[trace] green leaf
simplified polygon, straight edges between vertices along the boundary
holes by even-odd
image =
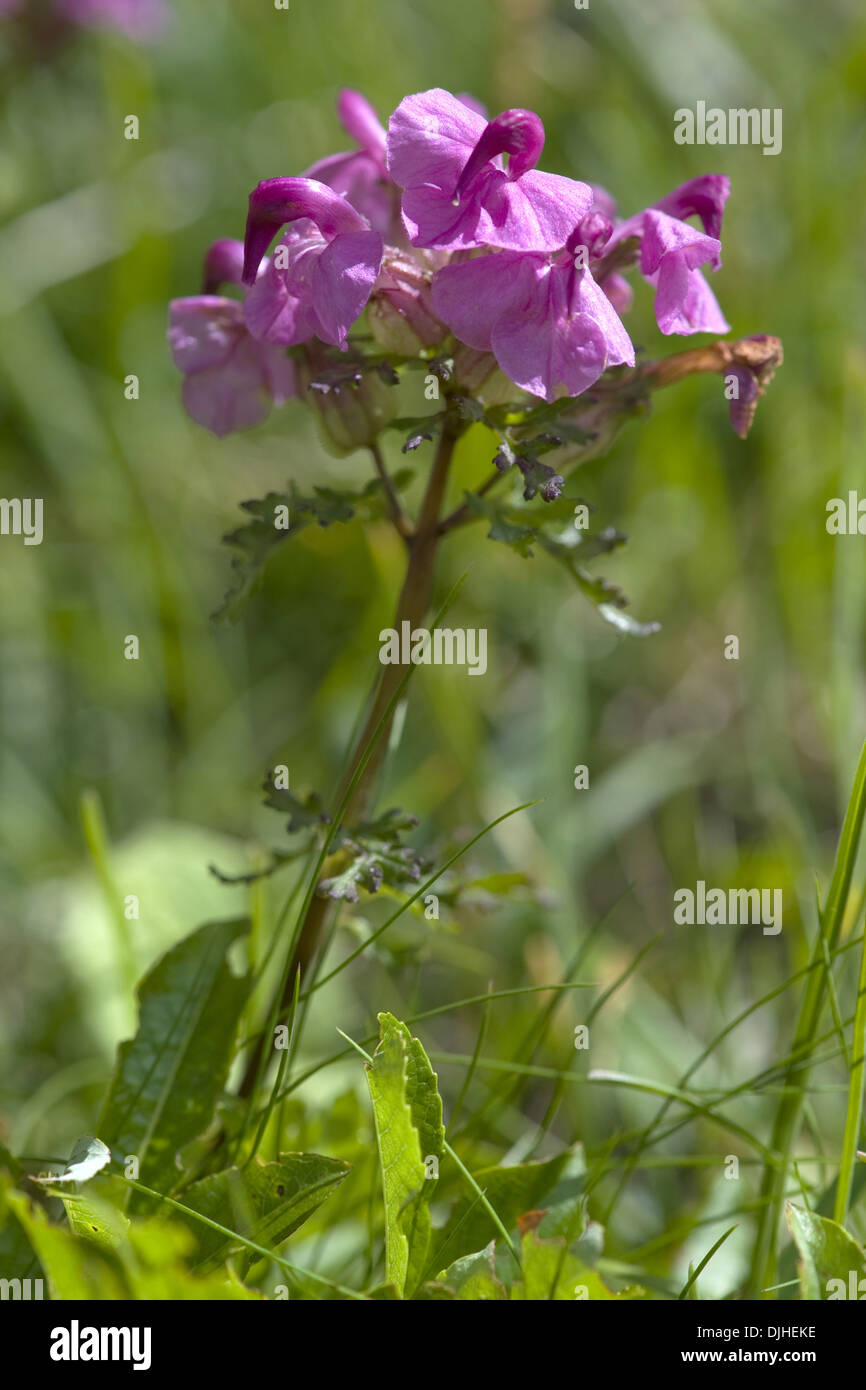
[[[67,1165],[60,1174],[34,1178],[35,1181],[53,1186],[69,1182],[84,1182],[95,1175],[111,1161],[111,1150],[98,1138],[86,1136],[77,1141],[72,1151]]]
[[[244,920],[206,924],[170,950],[146,975],[138,987],[139,1024],[136,1036],[120,1045],[114,1074],[98,1127],[105,1140],[122,1158],[137,1156],[141,1181],[164,1192],[172,1191],[180,1177],[175,1155],[208,1127],[226,1081],[234,1050],[237,1025],[250,988],[249,976],[234,977],[225,959],[230,945],[248,929]],[[148,1203],[138,1193],[133,1199],[133,1210]]]
[[[441,1282],[453,1291],[459,1299],[475,1301],[507,1301],[508,1295],[505,1285],[497,1276],[495,1265],[495,1247],[492,1241],[485,1250],[460,1258],[440,1275]]]
[[[531,557],[533,543],[537,540],[538,532],[534,526],[520,519],[516,509],[489,502],[482,498],[470,493],[466,493],[466,502],[472,510],[490,522],[487,538],[507,545],[525,558]]]
[[[65,1192],[57,1194],[63,1202],[71,1231],[81,1238],[110,1249],[116,1249],[126,1236],[130,1225],[129,1220],[114,1204],[89,1192],[72,1194]]]
[[[9,1199],[43,1265],[52,1299],[110,1301],[189,1301],[257,1299],[261,1296],[245,1288],[230,1274],[221,1273],[202,1278],[194,1277],[185,1266],[185,1257],[195,1245],[192,1236],[184,1227],[155,1220],[130,1225],[124,1237],[114,1247],[79,1238],[74,1232],[50,1223],[42,1212],[31,1207],[22,1193],[12,1193]]]
[[[334,1192],[350,1171],[350,1164],[313,1153],[282,1154],[278,1161],[266,1163],[255,1160],[242,1170],[231,1168],[204,1178],[185,1189],[182,1203],[267,1249],[278,1247]],[[199,1252],[194,1270],[207,1270],[222,1262],[234,1245],[217,1232],[189,1218],[187,1223],[195,1236]],[[246,1268],[259,1257],[248,1253],[244,1263]]]
[[[325,813],[318,793],[312,792],[302,800],[296,796],[287,788],[275,787],[270,773],[264,784],[264,789],[267,793],[264,802],[265,806],[289,816],[286,828],[290,835],[306,830],[319,828],[328,823],[328,817]]]
[[[611,526],[595,532],[581,530],[573,525],[562,525],[562,521],[573,514],[574,499],[561,497],[541,506],[523,508],[466,494],[467,505],[491,524],[486,538],[505,544],[525,558],[533,557],[537,545],[568,571],[584,595],[596,608],[602,619],[622,633],[634,636],[648,636],[659,630],[658,622],[642,623],[622,612],[629,602],[619,587],[585,569],[586,562],[600,555],[611,553],[623,545],[628,537]]]
[[[423,1047],[417,1038],[411,1036],[407,1027],[394,1018],[393,1023],[403,1031],[408,1043],[407,1062],[407,1096],[411,1111],[413,1124],[419,1135],[422,1157],[425,1161],[433,1157],[439,1163],[443,1157],[445,1136],[442,1103],[438,1090],[438,1079]],[[432,1194],[432,1182],[426,1192],[428,1200]]]
[[[52,1299],[69,1300],[126,1300],[134,1296],[120,1261],[113,1252],[96,1243],[79,1239],[70,1231],[50,1223],[43,1212],[31,1206],[23,1193],[9,1193],[9,1201],[41,1263]]]
[[[427,862],[418,849],[402,844],[402,834],[417,828],[418,819],[393,807],[377,819],[337,830],[333,843],[340,848],[328,861],[337,871],[320,880],[317,886],[319,895],[354,903],[358,901],[360,887],[374,895],[384,885],[395,888],[405,884],[417,883]]]
[[[866,1269],[866,1253],[856,1240],[841,1226],[834,1221],[803,1209],[788,1201],[785,1210],[787,1224],[799,1255],[798,1268],[802,1300],[820,1301],[832,1296],[836,1298],[848,1297],[852,1273],[855,1290]],[[841,1287],[837,1283],[831,1291],[831,1281],[841,1281]]]
[[[553,1189],[573,1155],[567,1150],[549,1160],[505,1167],[493,1167],[477,1171],[474,1178],[507,1229],[513,1227],[522,1214],[538,1208],[545,1196]],[[475,1194],[467,1193],[457,1200],[444,1227],[434,1233],[434,1247],[428,1267],[437,1273],[461,1258],[486,1247],[498,1234],[496,1227]]]
[[[421,1045],[411,1037],[408,1028],[387,1012],[379,1015],[380,1043],[366,1071],[373,1107],[383,1185],[386,1231],[386,1281],[393,1283],[402,1296],[411,1296],[423,1276],[430,1236],[429,1194],[433,1184],[426,1184],[425,1156],[441,1156],[444,1139],[436,1078]]]
[[[413,1301],[454,1301],[456,1296],[452,1289],[441,1283],[434,1281],[428,1281],[420,1286],[413,1295]]]
[[[3,1178],[0,1182],[0,1273],[2,1277],[25,1279],[44,1277],[43,1271],[24,1229],[7,1197],[7,1180]],[[5,1167],[18,1169],[17,1162],[5,1148],[0,1156],[0,1164]]]
[[[650,1296],[647,1290],[633,1287],[617,1293],[608,1288],[598,1273],[582,1263],[568,1248],[564,1240],[542,1240],[533,1228],[524,1233],[521,1246],[522,1279],[515,1280],[510,1289],[510,1300],[515,1301],[601,1301],[642,1299]]]

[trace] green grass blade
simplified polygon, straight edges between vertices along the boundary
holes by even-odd
[[[794,1089],[780,1099],[769,1147],[781,1162],[766,1167],[760,1195],[768,1201],[761,1211],[751,1264],[751,1286],[754,1293],[775,1283],[777,1234],[781,1216],[788,1159],[799,1129],[807,1072],[805,1068],[800,1082],[794,1081]],[[844,819],[824,912],[819,919],[819,933],[813,949],[812,961],[823,962],[825,946],[832,957],[838,943],[854,870],[866,807],[866,747],[864,743]],[[795,1034],[795,1050],[809,1052],[818,1029],[827,991],[826,969],[816,969],[808,978]]]
[[[842,1155],[834,1208],[834,1220],[843,1227],[847,1220],[863,1110],[864,1056],[866,1049],[866,942],[864,942],[861,957],[853,1040],[853,1053],[850,1068],[849,1088],[845,1130],[842,1145]]]

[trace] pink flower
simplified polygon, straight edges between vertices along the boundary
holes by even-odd
[[[395,229],[399,230],[399,191],[389,178],[386,163],[386,132],[372,106],[360,93],[347,89],[340,92],[337,109],[342,125],[360,147],[352,152],[334,154],[318,161],[305,171],[304,177],[319,181],[343,196],[387,240],[395,240]]]
[[[241,302],[208,292],[224,281],[239,282],[244,250],[239,242],[219,241],[210,248],[205,263],[205,294],[171,302],[168,336],[174,362],[184,374],[183,403],[190,417],[219,436],[260,423],[268,414],[273,403],[279,405],[295,393],[294,366],[280,348],[256,341],[247,330]]]
[[[588,389],[608,366],[634,362],[634,347],[608,298],[595,282],[589,269],[576,266],[575,253],[583,228],[577,228],[564,250],[553,256],[531,253],[500,252],[443,268],[433,279],[433,303],[436,311],[462,342],[473,348],[492,351],[501,369],[521,388],[550,402],[561,394],[576,396]]]
[[[552,251],[562,247],[591,204],[593,194],[586,184],[535,170],[545,141],[542,121],[532,112],[518,109],[506,111],[488,123],[474,108],[439,88],[405,98],[392,115],[388,127],[387,160],[391,176],[403,189],[403,220],[413,245],[458,250],[485,246],[524,251]],[[507,169],[503,167],[502,154],[510,155]]]
[[[714,295],[699,268],[709,263],[715,271],[721,267],[721,244],[719,238],[723,211],[730,187],[728,178],[717,175],[705,175],[680,186],[654,206],[619,224],[608,243],[607,252],[630,236],[640,241],[639,264],[642,275],[656,290],[654,306],[659,329],[666,334],[689,334],[701,331],[724,333],[730,330]],[[700,216],[704,231],[698,230],[684,219],[693,215]]]
[[[246,233],[243,281],[252,286],[245,305],[246,321],[253,336],[262,341],[292,346],[313,337],[344,348],[349,329],[364,309],[377,278],[383,255],[382,238],[345,199],[320,182],[302,177],[270,179],[260,183],[251,195]],[[272,261],[256,280],[262,257],[277,231],[286,223],[296,223],[277,246]]]

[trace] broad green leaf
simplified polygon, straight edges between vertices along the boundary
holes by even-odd
[[[798,1270],[802,1300],[816,1301],[849,1297],[851,1288],[857,1289],[861,1278],[866,1274],[866,1253],[856,1240],[841,1226],[831,1219],[807,1211],[791,1202],[786,1202],[786,1221],[799,1255]]]
[[[456,1296],[452,1289],[441,1283],[434,1281],[427,1281],[418,1288],[413,1296],[413,1301],[454,1301]]]
[[[431,1158],[437,1159],[436,1168],[443,1157],[445,1137],[442,1115],[442,1102],[438,1090],[438,1079],[433,1070],[424,1048],[417,1038],[411,1036],[407,1027],[395,1019],[394,1024],[404,1031],[407,1041],[407,1096],[411,1110],[413,1123],[419,1134],[422,1157],[425,1163]],[[432,1191],[432,1184],[426,1194],[429,1202]]]
[[[475,1301],[507,1301],[508,1294],[504,1284],[497,1276],[495,1267],[494,1246],[493,1241],[485,1250],[463,1257],[455,1262],[440,1275],[441,1282],[455,1293],[459,1299]]]
[[[113,1078],[97,1128],[118,1158],[137,1157],[140,1181],[165,1193],[173,1190],[180,1177],[175,1155],[208,1127],[226,1081],[234,1049],[237,1024],[250,987],[249,977],[234,977],[225,959],[230,945],[248,928],[244,920],[206,924],[169,951],[142,980],[138,988],[139,1024],[136,1036],[120,1045]],[[136,1194],[130,1206],[140,1210],[151,1201]]]
[[[21,1170],[20,1164],[13,1154],[0,1142],[0,1171],[5,1171],[9,1173],[14,1180],[19,1177]]]
[[[0,1275],[7,1278],[30,1279],[44,1277],[40,1263],[23,1227],[7,1197],[8,1180],[3,1177],[0,1181]],[[20,1172],[18,1163],[7,1150],[3,1149],[0,1159],[0,1166]]]
[[[63,1192],[57,1194],[63,1202],[71,1231],[82,1238],[110,1249],[118,1248],[129,1230],[129,1219],[115,1205],[88,1191],[84,1194]]]
[[[424,1273],[430,1236],[428,1197],[432,1184],[425,1190],[425,1156],[439,1156],[444,1138],[435,1076],[421,1045],[412,1039],[407,1028],[390,1014],[379,1014],[380,1042],[366,1071],[373,1107],[384,1193],[386,1236],[386,1280],[395,1285],[402,1296],[411,1295]],[[429,1149],[422,1148],[422,1134]]]
[[[149,1220],[130,1227],[128,1242],[121,1252],[135,1296],[138,1300],[191,1301],[261,1300],[263,1295],[244,1287],[231,1270],[218,1270],[199,1277],[187,1267],[195,1255],[195,1244],[190,1232],[180,1224]]]
[[[36,1178],[35,1181],[53,1186],[70,1182],[84,1182],[95,1175],[111,1161],[111,1150],[98,1138],[86,1136],[76,1141],[67,1164],[60,1174]]]
[[[507,1229],[514,1226],[519,1216],[538,1208],[546,1195],[551,1192],[573,1155],[567,1150],[550,1160],[505,1167],[494,1167],[477,1171],[474,1178]],[[457,1200],[444,1227],[434,1233],[434,1247],[428,1266],[433,1273],[438,1273],[461,1258],[486,1247],[499,1233],[487,1212],[474,1193],[468,1192]]]
[[[120,1261],[112,1251],[92,1242],[79,1239],[67,1229],[50,1223],[43,1211],[30,1205],[24,1194],[12,1193],[8,1199],[43,1267],[51,1298],[62,1300],[95,1300],[104,1301],[125,1300],[134,1296]]]
[[[608,1288],[598,1273],[580,1261],[561,1239],[549,1241],[541,1239],[537,1230],[529,1229],[523,1235],[521,1246],[522,1278],[515,1280],[510,1289],[510,1300],[515,1301],[628,1301],[650,1297],[647,1290],[635,1286],[617,1293]]]
[[[44,1213],[32,1207],[21,1193],[12,1193],[9,1199],[43,1265],[52,1299],[111,1301],[198,1301],[259,1299],[259,1295],[243,1287],[232,1275],[221,1272],[200,1279],[193,1276],[183,1262],[195,1243],[186,1228],[154,1220],[132,1225],[114,1248],[79,1238],[73,1232],[49,1222]]]
[[[184,1190],[183,1203],[211,1219],[268,1248],[277,1248],[335,1191],[351,1169],[347,1163],[312,1153],[281,1154],[279,1161],[266,1163],[256,1160],[243,1169],[231,1168],[202,1179]],[[199,1255],[193,1267],[196,1271],[210,1269],[225,1259],[234,1244],[219,1233],[190,1218],[186,1220],[195,1237]],[[260,1257],[248,1253],[244,1263],[248,1265]]]

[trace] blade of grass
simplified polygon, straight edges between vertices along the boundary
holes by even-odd
[[[164,1203],[236,1242],[264,1258],[276,1264],[297,1278],[307,1278],[335,1290],[356,1301],[366,1301],[365,1296],[320,1275],[292,1264],[272,1251],[246,1238],[182,1203],[130,1178],[123,1179],[131,1187]]]
[[[782,1161],[780,1166],[767,1166],[761,1188],[761,1196],[769,1199],[760,1216],[752,1256],[750,1281],[753,1292],[774,1284],[776,1268],[776,1246],[788,1160],[799,1128],[803,1101],[802,1090],[781,1097],[771,1135],[770,1148]],[[819,931],[813,950],[813,960],[823,962],[825,945],[832,957],[838,943],[856,861],[866,807],[866,746],[864,742],[845,815],[824,911],[819,920]],[[827,971],[821,968],[810,975],[805,989],[795,1034],[795,1049],[809,1050],[817,1033],[827,991]]]
[[[695,1284],[700,1274],[720,1247],[737,1228],[736,1223],[728,1229],[710,1249],[697,1266],[690,1270],[690,1277],[678,1296],[678,1300],[687,1300],[690,1291]]]
[[[864,942],[861,958],[853,1037],[853,1054],[850,1067],[849,1089],[845,1128],[842,1146],[842,1158],[837,1184],[834,1212],[834,1221],[844,1226],[847,1220],[862,1117],[864,1077],[864,1053],[866,1049],[866,942]]]

